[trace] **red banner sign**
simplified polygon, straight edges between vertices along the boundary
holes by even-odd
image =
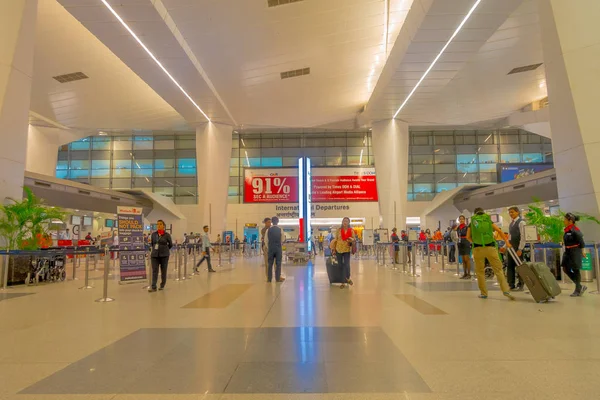
[[[285,203],[298,202],[298,177],[262,176],[255,176],[247,174],[244,185],[244,203]]]
[[[312,202],[318,202],[343,201],[378,201],[376,179],[374,175],[361,175],[357,176],[312,176]]]
[[[376,178],[374,174],[374,169],[364,168],[360,169],[344,168],[314,168],[312,174],[312,202],[374,202],[378,201]],[[298,203],[298,184],[297,169],[246,169],[244,184],[244,203]]]

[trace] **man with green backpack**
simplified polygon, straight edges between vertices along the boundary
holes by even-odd
[[[473,254],[478,285],[481,293],[479,297],[487,300],[488,294],[485,276],[485,261],[488,260],[497,278],[504,296],[512,300],[515,300],[510,291],[503,269],[502,263],[499,257],[497,244],[494,238],[494,230],[506,242],[508,247],[511,247],[508,239],[501,229],[496,226],[492,221],[490,216],[484,212],[483,208],[476,208],[470,222],[469,228],[467,232],[467,239],[473,243]]]

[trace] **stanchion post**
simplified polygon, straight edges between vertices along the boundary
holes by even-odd
[[[145,266],[147,277],[147,283],[149,283],[141,288],[144,290],[151,288],[151,273],[152,275],[151,266],[149,269],[149,264],[151,264],[151,250],[150,252],[146,251],[145,258]]]
[[[10,257],[9,250],[7,250],[6,254],[3,259],[3,263],[2,280],[0,289],[4,291],[9,289],[8,284],[8,272],[10,260]]]
[[[108,297],[108,280],[109,274],[108,276],[110,265],[110,255],[108,246],[105,246],[104,270],[103,289],[103,297],[101,298],[96,300],[96,302],[111,302],[115,300],[116,299],[112,298]]]
[[[76,256],[75,252],[76,248],[73,249],[75,249],[72,256],[72,266],[73,270],[72,275],[72,280],[77,280],[76,273]]]
[[[429,241],[426,242],[427,249],[426,247],[427,255],[427,265],[429,270],[431,270],[431,249],[429,245]]]
[[[85,289],[90,289],[93,287],[89,285],[89,254],[86,254],[85,263],[85,275],[84,286],[79,289],[87,290]]]
[[[230,243],[228,247],[229,247],[229,262],[230,266],[232,264],[232,260],[233,244]]]
[[[222,244],[220,243],[218,244],[219,252],[219,262],[218,267],[221,267],[222,265]]]
[[[182,254],[183,260],[183,267],[184,265],[183,274],[183,279],[188,279],[187,269],[188,259],[188,250],[187,246],[189,245],[184,245],[183,248],[183,256]]]
[[[442,253],[441,257],[442,265],[442,273],[445,273],[445,258],[444,254],[449,254],[449,249],[447,248],[447,244],[445,241],[442,245]]]
[[[412,258],[412,271],[411,276],[416,277],[418,277],[419,276],[416,271],[416,251]],[[415,241],[415,247],[414,245],[415,251],[416,249],[417,241],[416,243]]]
[[[181,273],[180,256],[179,248],[176,244],[175,249],[175,266],[177,270],[177,278],[174,280],[178,281],[182,281]]]
[[[198,246],[194,245],[193,250],[193,270],[192,275],[196,275],[196,269],[197,255],[196,257],[197,251],[197,247]]]
[[[592,294],[596,294],[596,295],[600,294],[600,272],[599,247],[597,243],[595,243],[594,246],[594,264],[596,279],[597,290],[589,292]]]

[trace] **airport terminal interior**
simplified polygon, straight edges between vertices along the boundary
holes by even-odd
[[[600,397],[600,170],[597,110],[600,76],[599,0],[6,0],[0,2],[0,400],[398,400],[592,399]]]

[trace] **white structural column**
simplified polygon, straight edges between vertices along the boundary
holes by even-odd
[[[600,0],[538,0],[543,42],[544,58],[551,111],[550,116],[554,157],[561,208],[566,211],[583,212],[599,216],[600,186],[600,131],[598,119],[598,107],[600,103],[600,29],[597,24],[600,19]],[[590,238],[592,232],[588,230],[585,237]],[[600,239],[595,231],[593,239]]]
[[[380,226],[391,230],[394,226],[401,230],[405,228],[406,224],[407,193],[408,177],[408,152],[409,132],[408,123],[393,119],[374,123],[372,127],[372,138],[374,155],[381,221]]]
[[[7,197],[21,198],[25,167],[27,141],[28,117],[32,81],[33,59],[37,5],[37,0],[5,0],[0,2],[0,144],[0,203]]]
[[[210,225],[212,233],[216,234],[225,230],[226,220],[230,164],[232,144],[232,130],[231,126],[209,123],[196,128],[196,147],[198,178],[198,196],[199,218],[195,218],[195,223],[199,222],[203,225]],[[199,231],[199,227],[194,227],[194,231]]]

